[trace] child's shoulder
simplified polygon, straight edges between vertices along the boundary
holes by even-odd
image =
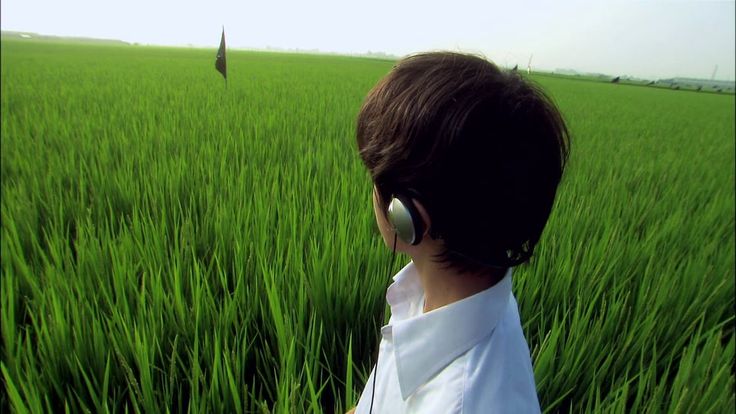
[[[540,412],[529,348],[522,329],[516,300],[512,296],[502,318],[498,322],[492,334],[485,338],[468,352],[466,366],[464,404],[463,412],[468,413],[493,412],[517,412],[521,413]]]

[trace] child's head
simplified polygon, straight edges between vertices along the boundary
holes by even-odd
[[[414,199],[420,210],[429,217],[428,234],[431,239],[440,241],[442,248],[436,258],[460,272],[482,273],[490,270],[489,263],[502,267],[528,260],[549,216],[567,158],[568,148],[568,133],[562,117],[553,103],[542,91],[515,72],[503,71],[483,58],[455,53],[427,53],[404,58],[369,93],[359,114],[357,125],[357,138],[360,154],[374,181],[379,209],[385,215],[391,197],[400,194]]]

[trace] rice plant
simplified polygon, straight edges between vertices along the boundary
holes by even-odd
[[[3,392],[0,396],[0,412],[228,412],[299,413],[342,412],[356,403],[371,367],[389,268],[395,273],[409,258],[400,256],[393,264],[376,228],[371,207],[371,182],[356,153],[353,124],[364,95],[394,62],[360,58],[228,51],[228,88],[213,68],[213,50],[100,46],[4,40],[1,44],[1,294],[0,309]],[[546,412],[730,412],[734,405],[734,96],[600,83],[531,75],[560,105],[573,134],[572,158],[548,226],[531,263],[515,270],[514,286],[534,364],[540,401]]]

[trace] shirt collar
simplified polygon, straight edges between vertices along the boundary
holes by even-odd
[[[420,386],[426,382],[456,358],[464,353],[492,332],[502,316],[511,295],[511,270],[510,268],[500,282],[489,288],[474,295],[426,313],[422,313],[424,294],[416,267],[411,261],[394,278],[395,282],[388,288],[387,297],[392,313],[390,324],[384,330],[384,336],[390,336],[393,342],[397,371],[402,398],[406,399]]]

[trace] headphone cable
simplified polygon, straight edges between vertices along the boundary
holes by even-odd
[[[373,405],[375,396],[376,383],[376,379],[378,374],[377,368],[380,355],[381,330],[379,327],[378,342],[378,348],[376,354],[376,361],[374,369],[374,374],[372,387],[371,400],[370,406],[369,413],[372,414]],[[397,237],[397,233],[398,232],[394,231],[394,237],[391,260],[388,267],[388,277],[390,277],[391,267],[395,260]],[[382,325],[385,317],[385,305],[384,303],[379,324]]]

